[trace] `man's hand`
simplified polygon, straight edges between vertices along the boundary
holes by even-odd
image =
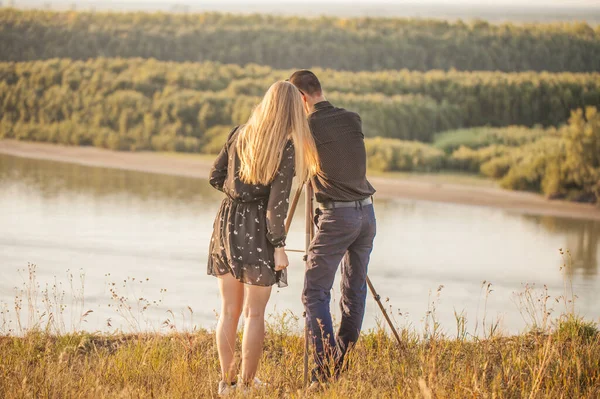
[[[289,265],[289,261],[284,247],[280,247],[282,248],[275,248],[274,256],[275,268],[276,271],[280,271],[288,267]]]

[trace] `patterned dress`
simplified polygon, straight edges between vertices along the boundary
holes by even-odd
[[[289,205],[289,199],[295,168],[293,143],[289,141],[284,150],[281,163],[271,185],[252,185],[242,182],[239,177],[239,169],[240,161],[237,155],[236,146],[238,127],[229,134],[227,142],[217,157],[210,174],[210,184],[217,189],[224,192],[226,196],[221,205],[214,222],[213,233],[210,244],[207,274],[217,276],[230,273],[239,281],[250,285],[271,286],[277,283],[279,287],[287,287],[287,275],[286,270],[275,272],[274,267],[274,248],[285,246],[285,222]]]

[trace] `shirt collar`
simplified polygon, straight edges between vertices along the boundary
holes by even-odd
[[[326,101],[317,102],[319,103],[314,104],[314,111],[318,111],[323,109],[332,108],[333,108],[333,106],[330,102],[325,100]]]

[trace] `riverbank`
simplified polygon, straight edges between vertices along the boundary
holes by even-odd
[[[444,181],[445,176],[419,175],[404,176],[390,175],[375,175],[369,178],[377,190],[377,198],[391,198],[452,203],[468,205],[493,207],[519,213],[596,220],[600,220],[600,208],[592,205],[574,203],[563,201],[551,201],[537,194],[504,190],[485,184],[469,184],[469,179],[451,179],[451,183]],[[0,154],[36,159],[73,163],[88,166],[112,168],[197,178],[207,178],[214,156],[171,153],[133,152],[116,152],[93,147],[71,147],[51,144],[8,140],[0,140]]]
[[[471,341],[460,327],[456,338],[445,337],[434,329],[426,338],[405,330],[401,332],[402,348],[387,334],[380,330],[363,334],[349,359],[350,367],[340,380],[332,383],[321,392],[307,393],[303,388],[303,338],[290,332],[289,325],[282,321],[281,326],[268,326],[264,353],[258,375],[269,386],[242,397],[265,398],[492,398],[565,398],[597,398],[600,394],[600,338],[595,325],[568,318],[550,333],[528,333],[511,337],[495,337]],[[91,397],[98,398],[133,397],[208,398],[215,397],[219,374],[219,364],[213,332],[201,330],[191,333],[172,332],[168,334],[150,333],[101,335],[97,334],[75,333],[56,336],[38,332],[31,332],[22,337],[0,336],[0,396],[6,399],[28,397]]]

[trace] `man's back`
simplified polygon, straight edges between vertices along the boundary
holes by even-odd
[[[319,203],[314,220],[317,226],[317,230],[309,248],[305,273],[305,282],[302,299],[306,310],[306,322],[313,340],[315,365],[311,379],[317,383],[338,374],[342,371],[346,354],[358,340],[364,316],[367,291],[367,271],[376,231],[376,220],[371,197],[375,191],[366,178],[366,153],[361,119],[358,114],[333,106],[326,100],[318,78],[310,70],[295,71],[289,79],[298,89],[307,110],[309,124],[317,146],[322,172],[311,180]],[[331,293],[336,273],[341,263],[340,307],[342,312],[338,333],[334,333],[330,309]],[[332,374],[329,361],[333,361],[335,366]]]
[[[318,202],[335,201],[355,201],[367,198],[376,192],[366,178],[366,154],[361,120],[358,114],[334,106],[326,100],[315,104],[314,111],[309,116],[309,125],[314,136],[321,163],[322,173],[313,179],[316,198]]]

